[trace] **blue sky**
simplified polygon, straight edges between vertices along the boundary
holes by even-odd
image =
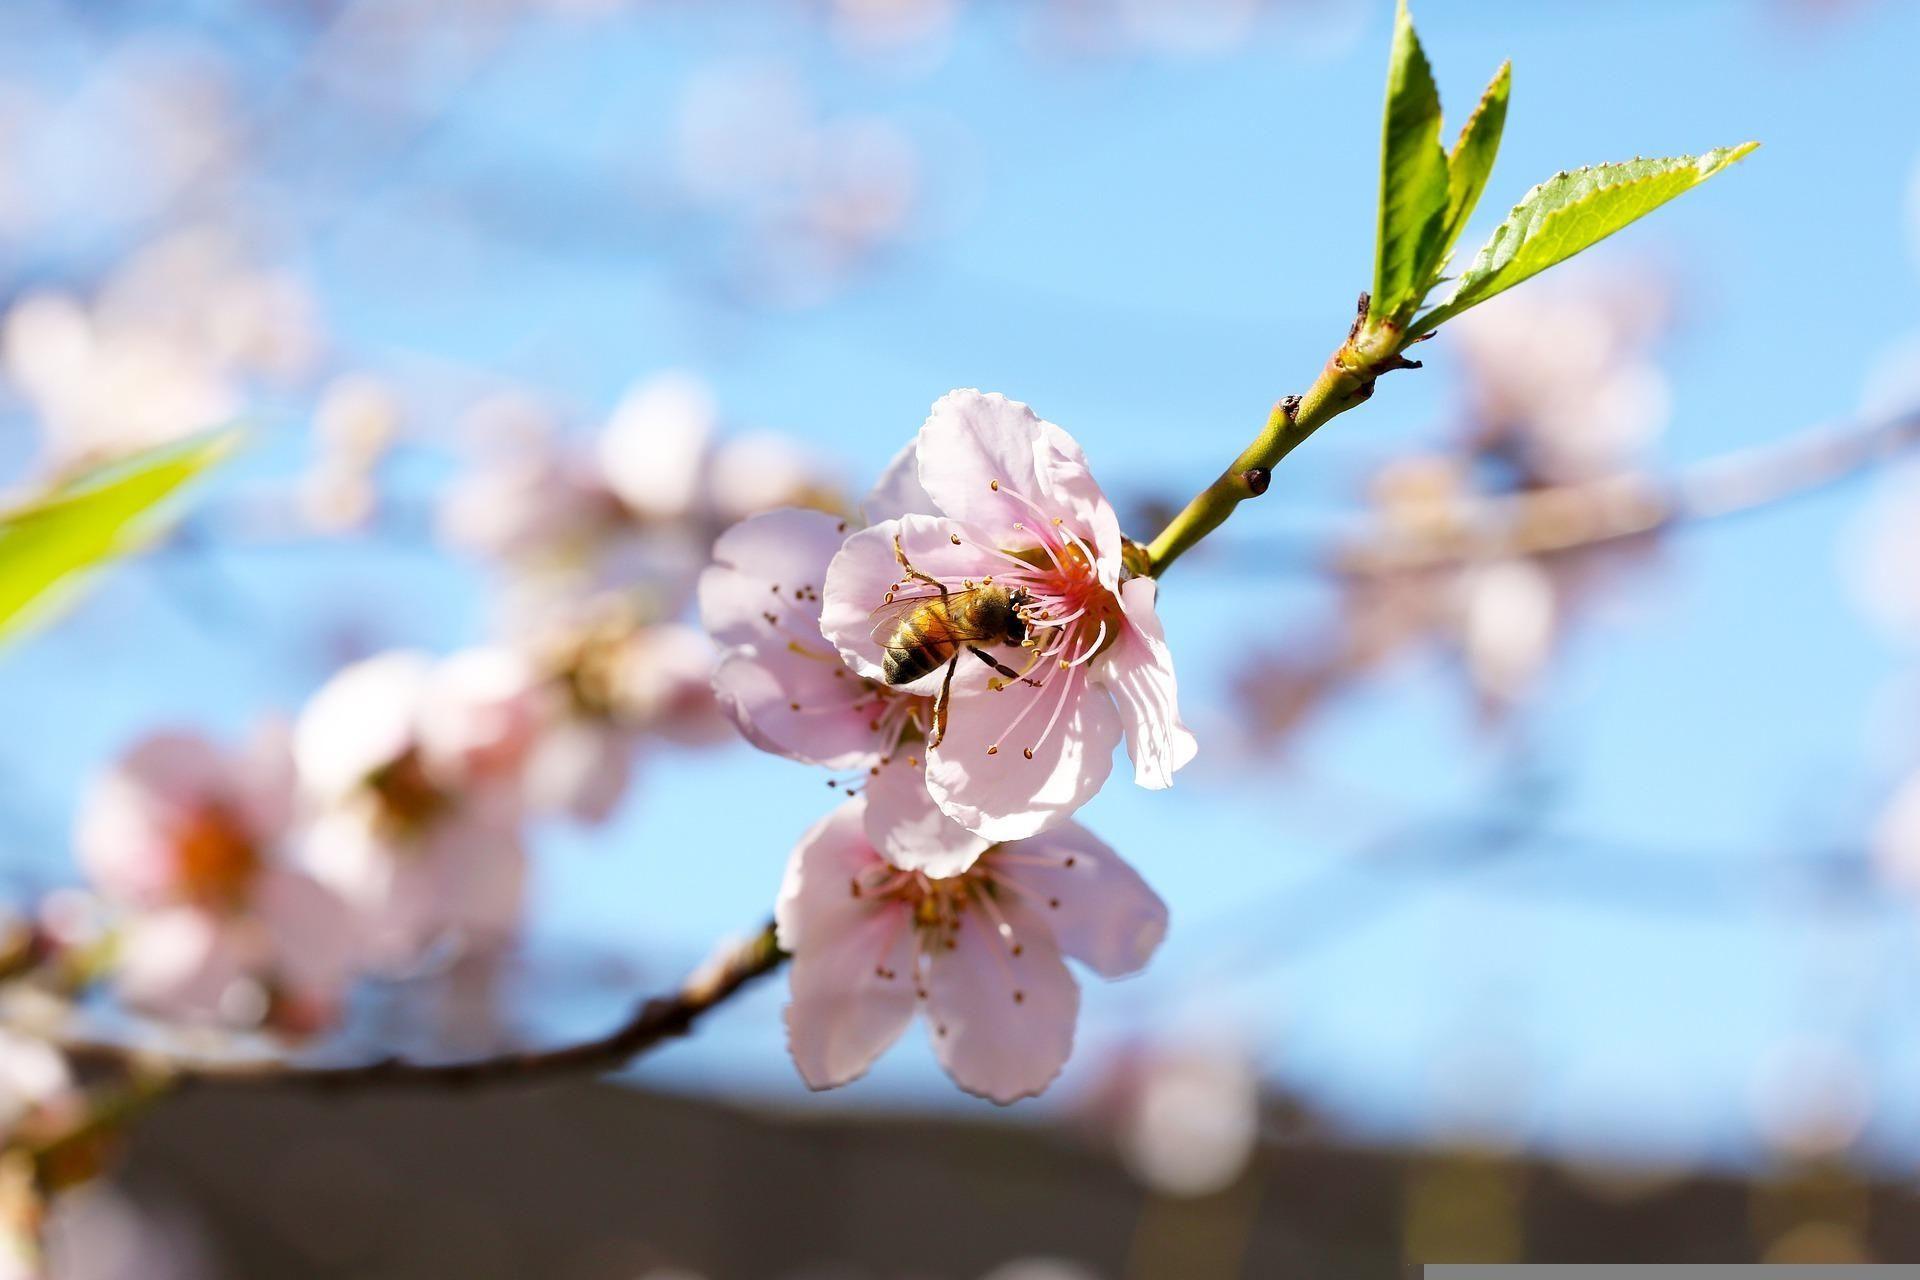
[[[562,26],[528,38],[463,90],[449,119],[400,166],[353,190],[312,194],[326,230],[308,264],[342,344],[377,367],[476,366],[553,387],[591,412],[640,374],[680,365],[712,377],[731,416],[817,441],[866,479],[950,387],[976,385],[1022,398],[1078,435],[1110,489],[1184,495],[1236,452],[1277,395],[1301,389],[1340,334],[1368,274],[1387,7],[1376,3],[1349,48],[1303,51],[1283,24],[1227,55],[1065,60],[1028,48],[1009,9],[987,5],[965,19],[944,62],[918,75],[847,59],[795,23],[672,10],[615,37]],[[1193,560],[1167,581],[1162,607],[1203,753],[1170,794],[1113,785],[1082,815],[1142,868],[1173,906],[1173,935],[1148,976],[1088,993],[1083,1043],[1092,1049],[1132,1029],[1231,1022],[1274,1076],[1368,1134],[1423,1132],[1468,1078],[1505,1081],[1501,1123],[1545,1144],[1739,1156],[1755,1150],[1748,1092],[1780,1045],[1805,1036],[1846,1045],[1867,1063],[1877,1149],[1920,1147],[1920,976],[1907,904],[1855,889],[1862,830],[1903,758],[1869,742],[1907,662],[1864,624],[1836,572],[1843,536],[1870,487],[1857,485],[1681,536],[1570,649],[1528,724],[1553,798],[1549,816],[1503,858],[1464,859],[1448,841],[1501,784],[1498,754],[1475,739],[1459,692],[1415,669],[1369,686],[1285,761],[1235,752],[1227,676],[1248,638],[1300,635],[1309,588]],[[1915,326],[1907,189],[1920,139],[1896,100],[1920,36],[1920,10],[1872,2],[1816,25],[1762,3],[1457,6],[1429,0],[1416,15],[1455,120],[1502,57],[1515,61],[1513,111],[1473,244],[1531,182],[1576,164],[1763,140],[1761,152],[1597,253],[1676,268],[1685,324],[1662,358],[1676,393],[1662,458],[1677,465],[1852,413],[1876,352]],[[11,654],[0,702],[16,731],[0,744],[1,835],[23,864],[56,873],[76,787],[125,738],[160,720],[239,728],[264,706],[292,707],[326,672],[316,618],[347,615],[377,640],[451,647],[484,634],[483,582],[472,566],[388,544],[222,552],[196,568],[165,558],[120,575],[65,624]],[[637,191],[666,169],[673,102],[696,68],[776,59],[793,64],[824,109],[895,117],[928,151],[929,227],[829,306],[796,312],[735,307],[689,289],[690,266],[714,255],[705,228],[582,205],[580,185],[611,171]],[[543,833],[535,932],[682,962],[763,916],[789,846],[827,802],[817,774],[741,749],[648,763],[641,788],[611,831]],[[1225,534],[1247,556],[1343,506],[1368,463],[1440,431],[1457,368],[1442,336],[1426,361],[1294,455]],[[770,986],[638,1073],[655,1082],[797,1102]],[[526,174],[496,189],[538,233],[509,242],[439,222],[415,185],[437,176]],[[827,1105],[975,1105],[954,1094],[915,1046]],[[290,466],[298,448],[271,428],[237,486]],[[446,469],[423,457],[403,478],[423,493]],[[549,1021],[578,1026],[612,1007],[581,1001]]]

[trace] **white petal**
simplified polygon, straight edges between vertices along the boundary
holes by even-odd
[[[1036,450],[1041,434],[1041,421],[1029,406],[996,393],[960,388],[937,400],[919,434],[917,445],[920,481],[944,515],[982,526],[1004,547],[1025,545],[1032,540],[1019,538],[1012,526],[1020,522],[1030,529],[1056,512],[1035,513],[1029,502],[1044,506],[1049,495],[1038,472]]]
[[[1012,935],[1005,938],[977,907],[962,914],[960,928],[946,936],[952,945],[934,945],[929,952],[927,1014],[936,1056],[962,1089],[1003,1105],[1041,1092],[1058,1074],[1071,1052],[1080,994],[1043,920],[1003,897],[1000,908]]]
[[[307,702],[295,726],[294,751],[303,786],[318,795],[339,795],[361,784],[372,772],[392,762],[413,743],[420,701],[432,670],[432,661],[426,654],[410,651],[392,651],[343,668]]]
[[[825,658],[797,654],[789,650],[764,651],[745,647],[728,651],[714,672],[713,691],[721,706],[746,738],[764,751],[835,769],[864,768],[884,749],[876,719],[882,710],[881,699],[898,695],[881,690],[843,665],[837,652]]]
[[[1084,668],[1056,672],[1048,685],[1036,691],[1021,684],[954,697],[944,740],[929,751],[928,787],[936,802],[955,822],[994,842],[1025,839],[1065,819],[1095,795],[1111,772],[1113,752],[1122,735],[1121,721],[1110,698],[1089,684]],[[1066,698],[1070,704],[1046,738],[1040,738],[1058,698]],[[1036,698],[1043,704],[1025,711]]]
[[[1192,759],[1197,749],[1196,741],[1179,717],[1173,662],[1154,608],[1155,584],[1151,578],[1136,578],[1121,586],[1121,598],[1129,624],[1114,646],[1099,662],[1099,678],[1112,695],[1126,727],[1128,750],[1136,769],[1137,784],[1156,789],[1172,786],[1172,775]]]
[[[1030,840],[1008,845],[988,856],[996,879],[1011,881],[1030,909],[1044,916],[1061,950],[1105,977],[1116,978],[1142,970],[1164,938],[1168,921],[1167,906],[1128,863],[1085,828],[1071,821]]]
[[[790,1050],[804,1079],[814,1089],[834,1087],[858,1076],[903,1030],[915,1006],[911,919],[904,903],[876,901],[853,893],[852,878],[881,862],[863,833],[863,800],[849,800],[809,830],[791,856],[775,911],[780,946],[794,955],[790,976],[792,1000],[786,1014]]]
[[[568,717],[548,727],[540,736],[527,766],[526,793],[528,804],[537,811],[564,814],[580,822],[598,825],[609,818],[625,795],[633,772],[635,745],[631,734],[600,722]]]
[[[116,979],[121,995],[130,1004],[159,1015],[190,1020],[207,1020],[219,1017],[223,999],[234,986],[248,977],[249,968],[239,933],[209,913],[188,907],[176,907],[133,917],[127,924],[120,946]]]
[[[819,633],[820,596],[829,564],[849,533],[847,521],[824,512],[786,508],[753,517],[729,528],[713,545],[713,563],[699,577],[699,603],[702,624],[719,645],[783,646],[793,641],[809,645]]]
[[[818,939],[810,949],[795,955],[790,976],[791,1001],[785,1012],[790,1051],[805,1082],[815,1090],[836,1087],[857,1078],[899,1037],[911,1019],[917,1002],[913,974],[912,924],[908,908],[896,902],[870,914],[846,932]]]
[[[601,437],[599,457],[608,484],[627,505],[642,516],[666,519],[688,512],[698,502],[709,442],[716,424],[717,407],[708,384],[693,375],[675,372],[658,375],[630,389],[615,410]]]
[[[302,999],[333,1008],[359,963],[358,937],[350,909],[342,898],[303,872],[277,868],[264,874],[256,890],[257,911],[277,960],[273,977]]]
[[[917,439],[905,446],[895,455],[862,503],[862,512],[865,522],[870,525],[912,514],[936,515],[941,512],[920,481],[918,472]]]
[[[917,766],[902,758],[894,758],[869,777],[863,790],[865,801],[865,831],[873,846],[894,866],[940,878],[961,873],[973,864],[990,842],[966,830],[941,811],[929,794],[921,764]]]

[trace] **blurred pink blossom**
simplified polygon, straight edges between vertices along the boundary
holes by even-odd
[[[937,1058],[961,1089],[1003,1104],[1038,1094],[1055,1078],[1070,1054],[1079,1004],[1079,989],[1063,958],[1071,956],[1106,978],[1124,977],[1144,967],[1166,933],[1166,906],[1128,865],[1084,828],[1070,822],[1039,838],[991,848],[961,875],[941,879],[901,869],[882,858],[865,835],[862,797],[849,800],[807,832],[792,855],[775,910],[780,945],[794,955],[786,1019],[791,1053],[804,1080],[815,1090],[840,1086],[862,1075],[924,1006]]]
[[[126,913],[117,953],[116,980],[128,1002],[166,1016],[310,1032],[332,1021],[357,962],[354,929],[344,902],[289,860],[293,778],[284,732],[264,732],[242,753],[227,753],[194,734],[162,732],[145,738],[91,786],[77,819],[76,846],[83,865],[106,899]]]
[[[342,670],[308,702],[296,726],[295,755],[310,819],[306,834],[306,864],[354,906],[374,960],[386,967],[405,967],[443,937],[482,946],[502,940],[517,927],[526,868],[522,836],[524,771],[534,752],[541,723],[541,687],[529,662],[505,649],[474,649],[439,660],[406,650],[379,655]]]

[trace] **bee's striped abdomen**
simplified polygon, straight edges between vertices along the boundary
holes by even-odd
[[[894,686],[908,684],[947,663],[952,657],[957,646],[949,620],[930,605],[902,618],[886,646],[883,670],[886,681]]]

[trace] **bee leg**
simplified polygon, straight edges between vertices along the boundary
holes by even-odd
[[[1026,679],[1023,673],[1015,670],[977,646],[969,645],[967,650],[1005,678],[1005,682],[993,682],[996,689],[1003,688],[1009,683]],[[1037,684],[1033,681],[1026,680],[1030,684]]]
[[[946,731],[950,706],[950,693],[952,680],[958,664],[959,655],[957,651],[948,663],[940,692],[935,702],[933,734],[929,741],[929,747],[937,747],[943,739]]]
[[[897,534],[894,539],[894,548],[897,561],[907,577],[928,583],[938,591],[943,601],[947,600],[949,593],[948,589],[941,581],[914,568],[905,553]]]
[[[1032,678],[1029,674],[1044,656],[1037,648],[1024,669],[1015,671],[1002,664],[980,649],[972,648],[973,652],[1006,678],[1002,680],[990,681],[991,686],[997,690],[1002,689],[1015,680],[1036,688],[1042,687],[1040,681]]]

